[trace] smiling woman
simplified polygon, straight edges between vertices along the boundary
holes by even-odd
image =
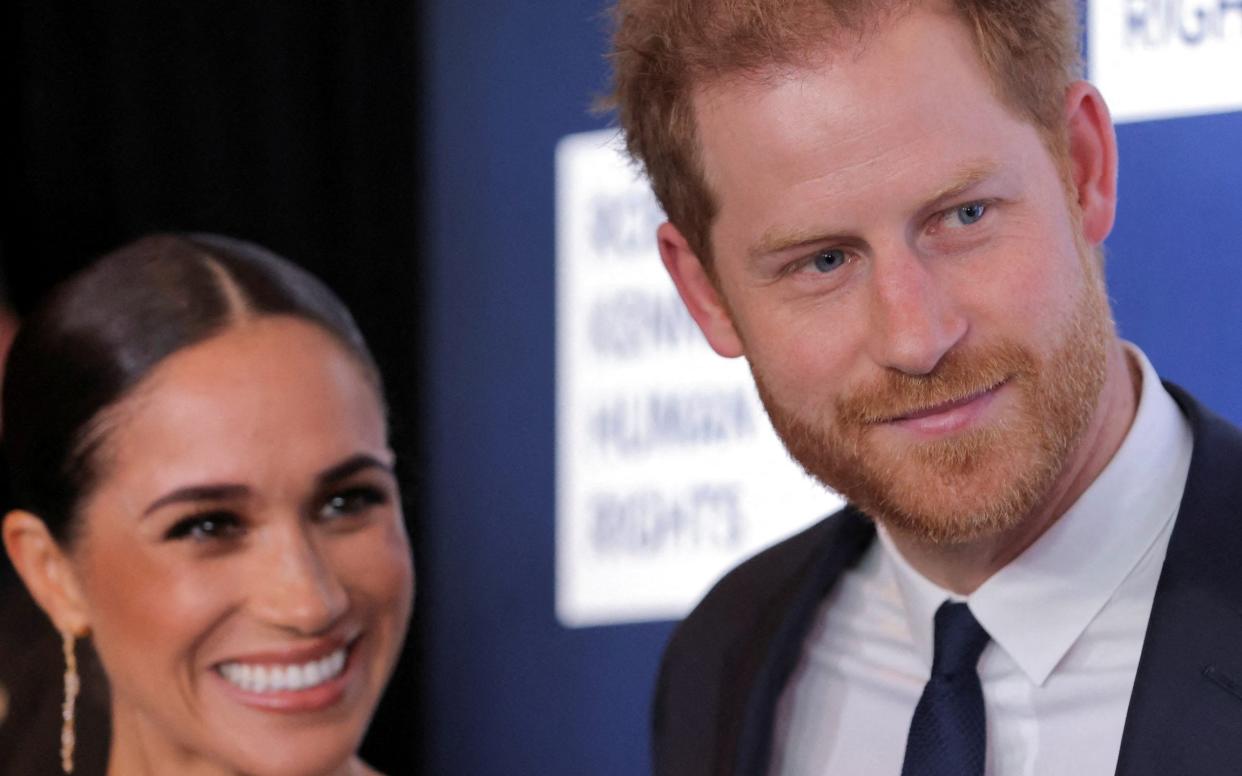
[[[21,330],[13,347],[3,399],[4,445],[18,508],[3,520],[4,544],[27,587],[64,638],[67,663],[73,666],[76,640],[89,636],[110,682],[113,733],[108,774],[165,773],[331,776],[372,773],[355,754],[399,653],[412,607],[413,577],[378,372],[348,312],[320,282],[258,246],[209,235],[147,237],[107,256],[61,287]],[[62,768],[72,771],[72,707],[77,681],[67,669]]]

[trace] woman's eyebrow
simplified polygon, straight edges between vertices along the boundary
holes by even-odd
[[[246,486],[238,484],[208,484],[189,486],[178,488],[156,499],[142,513],[143,518],[165,506],[176,503],[206,501],[217,501],[240,498],[248,494],[249,490]]]
[[[383,461],[373,455],[361,453],[348,458],[344,461],[329,468],[320,473],[316,479],[320,486],[325,486],[348,477],[360,471],[373,468],[377,468],[389,474],[393,474],[393,469],[391,464]]]
[[[218,501],[241,498],[249,494],[250,490],[246,485],[226,483],[195,485],[178,488],[158,498],[145,508],[142,514],[143,518],[161,508],[175,503],[209,501]],[[376,457],[368,454],[358,454],[321,472],[315,479],[321,487],[346,478],[362,470],[377,468],[389,474],[393,473],[392,466]]]

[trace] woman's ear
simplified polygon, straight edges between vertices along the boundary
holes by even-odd
[[[3,522],[3,543],[15,568],[33,597],[60,632],[80,636],[89,630],[89,620],[80,582],[69,558],[49,532],[45,523],[34,514],[19,510],[8,513]]]

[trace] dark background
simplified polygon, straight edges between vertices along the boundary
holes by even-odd
[[[647,702],[668,623],[567,630],[554,620],[554,145],[561,136],[606,125],[587,108],[606,80],[603,0],[510,0],[167,2],[151,0],[10,0],[0,13],[0,55],[5,79],[0,253],[15,304],[24,309],[53,282],[102,252],[153,229],[208,230],[252,238],[323,276],[354,311],[386,373],[419,577],[419,594],[410,645],[364,750],[376,766],[395,774],[619,776],[646,773]],[[1242,416],[1242,343],[1237,239],[1242,225],[1242,113],[1122,126],[1121,218],[1108,246],[1110,286],[1123,334],[1141,345],[1161,371],[1237,422]]]
[[[257,241],[311,269],[339,293],[358,319],[385,373],[413,543],[421,547],[424,471],[425,299],[419,210],[424,167],[419,153],[422,105],[419,6],[415,3],[264,0],[257,2],[200,2],[11,0],[3,5],[4,141],[0,244],[9,297],[22,312],[54,283],[99,254],[150,231],[181,230],[221,232]],[[393,774],[414,773],[420,738],[418,634],[414,636],[364,750],[373,762]],[[58,642],[30,636],[59,668]],[[413,633],[426,629],[420,617]]]

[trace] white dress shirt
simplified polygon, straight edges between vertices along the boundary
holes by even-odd
[[[945,599],[964,600],[992,639],[978,662],[987,719],[987,775],[992,776],[1094,776],[1114,773],[1128,704],[1158,579],[1188,473],[1192,444],[1190,427],[1144,355],[1131,345],[1128,353],[1142,366],[1142,389],[1135,420],[1117,453],[1080,499],[1029,548],[964,599],[936,586],[906,563],[883,529],[857,566],[844,575],[822,605],[805,642],[800,661],[779,701],[774,730],[772,776],[897,776],[901,769],[909,724],[932,665],[934,612]]]

